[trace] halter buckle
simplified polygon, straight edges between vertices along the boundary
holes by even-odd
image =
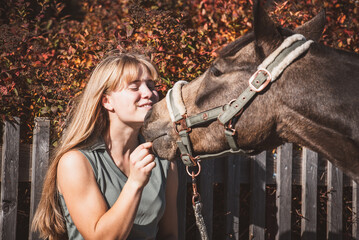
[[[199,165],[199,159],[200,157],[198,156],[194,157],[190,154],[188,153],[184,153],[180,155],[180,158],[183,160],[182,158],[185,156],[188,157],[193,164],[193,166],[195,166]],[[199,168],[199,170],[198,175],[201,169],[200,165]]]
[[[233,137],[236,133],[236,131],[233,127],[232,122],[233,119],[232,119],[227,123],[223,124],[225,130],[230,131]],[[241,110],[240,114],[242,112]]]
[[[231,131],[231,135],[234,136],[236,135],[236,130],[231,127],[233,126],[226,127],[225,125],[225,130],[229,131],[230,133]]]
[[[177,121],[173,122],[174,128],[177,134],[182,131],[185,130],[187,133],[191,131],[191,128],[187,127],[186,119],[187,117],[188,116],[184,115],[183,114],[182,119],[181,119]],[[177,127],[180,126],[180,129]]]
[[[249,80],[249,85],[250,89],[256,92],[260,92],[271,82],[272,78],[271,74],[267,69],[263,68],[259,68],[251,77]],[[252,82],[262,71],[264,75],[268,77],[267,78],[265,82],[258,88],[255,87]]]

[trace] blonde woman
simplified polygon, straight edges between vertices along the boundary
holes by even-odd
[[[33,220],[33,229],[40,232],[41,237],[51,239],[149,239],[177,239],[177,212],[176,208],[177,188],[177,169],[175,164],[158,158],[151,154],[152,143],[143,141],[139,133],[146,114],[159,97],[155,89],[155,81],[157,77],[157,70],[148,59],[141,55],[128,53],[122,54],[113,52],[102,60],[94,70],[61,140],[47,173],[44,185],[42,197]]]

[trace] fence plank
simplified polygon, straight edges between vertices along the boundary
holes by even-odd
[[[335,167],[328,161],[328,165],[327,170],[328,171],[327,180],[328,185],[327,188],[328,192],[327,217],[327,239],[331,240],[335,239],[336,240],[341,240],[343,231],[342,217],[343,211],[342,212],[343,200],[343,173],[339,169]]]
[[[277,148],[277,180],[276,178],[277,186],[276,199],[277,213],[277,217],[278,231],[276,235],[276,240],[291,240],[291,218],[292,184],[292,153],[293,147],[292,143],[285,143],[285,144]]]
[[[249,232],[250,239],[263,240],[265,239],[265,221],[266,185],[266,155],[267,157],[266,150],[260,154],[254,157],[251,166],[251,187],[250,185],[251,191],[251,201],[250,206],[251,210]]]
[[[240,156],[240,161],[239,174],[238,172],[239,176],[240,184],[249,184],[250,179],[250,168],[251,160],[252,160],[250,156],[246,155],[237,155]]]
[[[226,219],[226,240],[233,239],[239,240],[239,223],[240,201],[240,166],[243,156],[241,155],[233,155],[229,156],[226,162],[226,177],[227,195],[226,210],[227,214]]]
[[[30,144],[26,144],[20,143],[19,152],[19,180],[18,178],[19,183],[22,182],[31,182],[31,157],[31,146]],[[1,154],[3,148],[0,144],[0,152]],[[1,163],[0,165],[0,172],[1,170]]]
[[[302,157],[302,182],[301,180],[302,188],[302,213],[303,217],[301,221],[301,235],[303,240],[313,240],[317,239],[317,199],[318,159],[318,153],[314,152],[307,148],[303,148]]]
[[[35,118],[35,126],[33,134],[32,157],[31,197],[30,198],[30,214],[29,229],[31,229],[31,225],[34,214],[36,210],[41,197],[42,189],[44,180],[49,164],[50,138],[50,121],[45,118]],[[35,240],[40,239],[37,232],[29,232],[29,240]]]
[[[352,198],[353,202],[352,206],[353,210],[352,215],[353,222],[352,229],[352,235],[353,239],[359,239],[359,227],[358,223],[359,211],[359,193],[358,184],[354,181],[352,181]]]
[[[201,196],[201,200],[203,204],[202,214],[207,228],[207,231],[209,239],[212,239],[213,227],[213,194],[214,172],[214,161],[217,159],[209,159],[211,160],[206,160],[201,162],[202,170],[203,170],[199,176],[200,176],[200,183],[199,192]],[[200,239],[200,235],[198,233],[197,238]]]
[[[17,209],[18,187],[19,154],[20,130],[20,119],[16,117],[15,119],[16,123],[5,122],[3,139],[2,160],[1,185],[1,204],[0,227],[0,239],[7,240],[16,240],[16,231]]]

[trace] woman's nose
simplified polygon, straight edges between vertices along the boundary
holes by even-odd
[[[143,97],[147,97],[150,98],[153,94],[153,93],[149,87],[145,84],[144,84],[142,88],[142,95]]]

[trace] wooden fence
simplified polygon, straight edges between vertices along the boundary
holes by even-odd
[[[355,239],[359,239],[359,229],[357,223],[359,196],[357,184],[353,182],[340,171],[316,153],[306,148],[302,149],[290,143],[286,143],[272,152],[264,152],[254,157],[235,155],[225,158],[210,160],[202,162],[202,172],[198,178],[198,187],[203,205],[202,211],[207,227],[210,239]],[[0,229],[1,239],[7,240],[20,239],[39,239],[37,233],[29,233],[29,226],[19,226],[17,219],[19,215],[18,204],[26,200],[18,198],[18,184],[31,182],[31,192],[27,215],[27,224],[31,223],[31,219],[40,199],[42,184],[49,161],[49,149],[50,121],[42,118],[36,118],[32,145],[20,144],[20,131],[19,124],[5,123],[4,128],[1,164],[1,206]],[[179,239],[199,239],[191,207],[191,180],[181,162],[179,162],[179,186],[178,199]]]

